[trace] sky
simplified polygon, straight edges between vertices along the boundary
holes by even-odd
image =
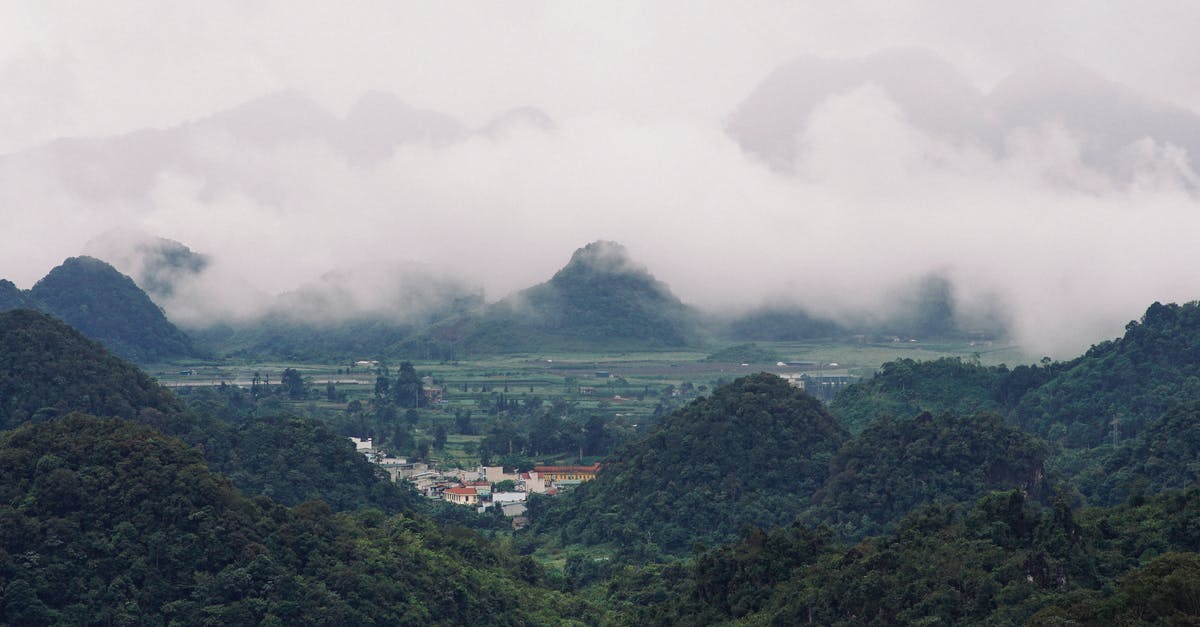
[[[792,301],[822,315],[863,318],[884,312],[897,294],[932,272],[950,278],[961,314],[1000,309],[1017,341],[1031,353],[1065,357],[1118,333],[1153,301],[1190,301],[1200,294],[1193,241],[1200,226],[1192,161],[1200,102],[1200,41],[1193,36],[1200,6],[1190,2],[641,2],[335,3],[249,1],[196,3],[116,0],[95,5],[49,1],[0,3],[0,222],[7,224],[0,274],[25,289],[67,256],[103,250],[95,240],[116,228],[174,239],[212,258],[209,270],[165,307],[174,320],[192,324],[257,313],[272,295],[308,284],[335,268],[355,268],[361,294],[377,289],[395,264],[416,262],[481,286],[491,300],[549,277],[578,247],[597,239],[617,240],[686,301],[711,310],[743,309],[768,300]],[[347,128],[357,102],[372,92],[459,123],[457,135],[402,140],[373,157]],[[780,159],[730,129],[738,115],[748,116],[787,153]],[[296,118],[313,128],[264,142],[245,132]],[[235,121],[213,116],[279,92],[289,95]],[[773,75],[802,103],[777,101],[763,89]],[[492,120],[517,107],[539,112],[483,130]],[[167,135],[123,143],[111,137],[157,128]],[[933,60],[913,64],[893,51],[913,49]],[[819,60],[789,74],[776,71],[797,59]],[[90,144],[62,144],[61,138],[101,138]],[[958,126],[945,125],[948,110],[963,114]]]

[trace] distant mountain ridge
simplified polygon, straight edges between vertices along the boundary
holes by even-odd
[[[725,130],[748,152],[756,155],[779,171],[791,171],[801,153],[800,138],[811,114],[828,99],[868,86],[879,87],[898,108],[907,122],[924,132],[955,145],[968,145],[1000,156],[1012,149],[1010,135],[1019,130],[1041,131],[1051,127],[1063,128],[1079,145],[1081,162],[1120,181],[1135,180],[1137,159],[1174,147],[1182,149],[1185,168],[1174,171],[1175,179],[1193,192],[1198,191],[1194,171],[1200,168],[1200,114],[1152,100],[1127,87],[1108,81],[1082,66],[1063,59],[1051,58],[1017,69],[986,94],[973,85],[966,76],[935,53],[925,49],[901,48],[880,51],[858,58],[836,59],[805,56],[780,64],[754,88],[729,117]]]
[[[896,304],[887,318],[869,321],[821,319],[786,301],[768,303],[732,318],[708,316],[685,304],[618,242],[594,241],[575,251],[567,263],[546,281],[486,306],[481,288],[431,266],[415,262],[365,263],[339,268],[273,298],[260,293],[257,313],[227,322],[219,317],[188,315],[180,323],[195,339],[225,355],[303,360],[336,359],[370,356],[441,359],[473,354],[538,350],[635,350],[704,345],[713,336],[728,340],[782,341],[861,334],[944,337],[964,335],[950,284],[943,276],[930,275],[893,295]],[[105,257],[132,276],[157,303],[179,314],[179,303],[195,302],[194,282],[204,282],[209,257],[175,241],[136,232],[109,232],[89,242],[87,249]],[[24,294],[0,285],[0,302],[20,302]]]
[[[700,341],[700,328],[697,313],[677,298],[666,284],[654,278],[645,267],[633,261],[624,246],[611,241],[596,241],[576,250],[567,264],[547,281],[521,291],[470,315],[436,325],[421,336],[405,343],[408,351],[423,347],[449,354],[541,350],[560,350],[605,348],[610,350],[651,349],[689,345]]]
[[[103,261],[91,257],[82,256],[69,258],[52,270],[28,291],[17,290],[11,282],[0,283],[0,311],[21,308],[33,308],[55,315],[121,357],[143,363],[198,356],[202,354],[189,337],[170,322],[159,308],[131,279]]]

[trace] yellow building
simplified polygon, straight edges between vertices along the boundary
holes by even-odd
[[[597,463],[591,466],[535,466],[534,471],[538,474],[539,478],[554,482],[561,481],[577,481],[584,482],[589,481],[595,478],[600,469],[600,464]]]
[[[478,496],[476,488],[472,487],[456,487],[446,489],[443,493],[443,498],[447,501],[458,504],[472,505],[478,503]]]

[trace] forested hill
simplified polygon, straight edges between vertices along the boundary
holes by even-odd
[[[558,533],[564,543],[611,544],[652,557],[658,549],[672,554],[689,551],[695,543],[716,544],[732,539],[741,525],[773,526],[790,523],[807,505],[810,497],[826,481],[832,456],[848,436],[816,400],[772,374],[761,374],[742,378],[667,416],[653,434],[629,446],[606,462],[598,477],[534,515],[539,531]]]
[[[831,408],[851,430],[858,430],[878,416],[891,415],[904,420],[924,411],[966,413],[991,410],[1011,418],[1019,426],[1050,441],[1071,448],[1090,448],[1114,441],[1120,442],[1136,437],[1148,424],[1178,403],[1200,398],[1200,302],[1181,305],[1153,303],[1140,320],[1129,323],[1123,337],[1095,345],[1083,355],[1068,362],[1019,367],[985,367],[955,359],[920,362],[901,360],[885,364],[876,377],[850,388],[838,396]]]
[[[575,251],[568,263],[547,282],[531,287],[490,306],[481,313],[438,325],[430,333],[407,344],[410,351],[421,346],[436,346],[438,350],[466,353],[481,353],[512,350],[661,348],[687,345],[699,341],[699,323],[696,313],[677,298],[664,283],[655,279],[645,268],[632,260],[623,246],[613,242],[597,241]]]
[[[231,424],[215,418],[215,414],[187,410],[178,398],[132,365],[111,355],[107,350],[54,317],[27,309],[0,313],[0,430],[16,427],[27,421],[42,422],[76,411],[137,420],[203,449],[206,460],[214,469],[232,478],[240,489],[252,494],[266,494],[287,505],[320,498],[339,510],[370,506],[389,512],[410,511],[418,501],[415,494],[387,481],[380,471],[355,451],[353,445],[318,420],[268,414]],[[252,407],[257,399],[233,386],[217,391],[228,401]]]
[[[924,413],[914,419],[880,419],[851,437],[817,401],[774,375],[764,373],[740,379],[667,416],[654,433],[615,454],[596,479],[549,503],[533,504],[536,531],[554,536],[563,544],[607,545],[618,548],[619,558],[638,561],[689,551],[697,543],[711,545],[729,541],[744,524],[766,528],[794,523],[828,527],[838,539],[853,539],[892,531],[905,514],[932,503],[970,503],[992,491],[1018,489],[1032,501],[1046,500],[1053,491],[1043,468],[1049,450],[1044,443],[992,414],[964,416]]]
[[[173,325],[143,291],[132,280],[104,262],[90,257],[73,257],[53,269],[27,292],[21,293],[24,302],[17,302],[13,293],[0,284],[0,309],[19,307],[32,307],[54,314],[93,339],[102,343],[117,355],[137,362],[146,363],[175,358],[197,356],[199,352],[188,336]]]
[[[676,625],[744,624],[749,625],[1178,625],[1193,624],[1200,613],[1200,538],[1194,523],[1200,513],[1200,493],[1194,489],[1172,492],[1113,508],[1087,508],[1074,512],[1065,499],[1056,499],[1050,507],[1038,507],[1017,491],[992,493],[965,507],[935,505],[915,511],[893,533],[848,545],[833,543],[826,531],[797,525],[770,530],[746,529],[740,542],[706,551],[688,566],[650,567],[623,573],[608,584],[608,599],[633,624]]]
[[[11,281],[0,279],[0,311],[5,311],[18,308],[29,307],[27,295],[21,290],[14,285]]]
[[[466,531],[444,532],[427,519],[402,516],[386,517],[376,510],[336,515],[322,502],[309,502],[290,510],[264,498],[248,499],[206,468],[198,452],[152,429],[125,421],[74,414],[45,423],[28,425],[0,435],[0,588],[0,623],[15,625],[83,624],[454,625],[563,623],[570,617],[596,624],[600,616],[586,605],[540,586],[542,570],[531,560]]]
[[[131,364],[111,355],[106,349],[56,318],[30,310],[13,310],[0,313],[0,429],[13,428],[29,420],[44,420],[74,411],[133,419],[150,413],[175,414],[182,412],[183,406],[175,397]]]
[[[1160,416],[1175,404],[1200,398],[1200,303],[1193,302],[1182,305],[1153,303],[1140,320],[1127,324],[1124,337],[1095,345],[1082,356],[1062,365],[1062,371],[1048,382],[1021,398],[1015,414],[1020,425],[1051,440],[1073,447],[1095,446],[1115,437],[1118,442],[1134,437],[1144,429],[1148,422]]]
[[[908,421],[923,411],[964,415],[977,411],[995,412],[1012,424],[1051,443],[1053,453],[1046,459],[1049,472],[1082,492],[1094,504],[1113,504],[1129,497],[1171,487],[1182,487],[1194,480],[1198,438],[1191,427],[1200,393],[1200,303],[1152,304],[1141,319],[1127,324],[1125,336],[1095,345],[1084,354],[1070,361],[1018,367],[986,367],[953,358],[921,363],[903,360],[886,364],[874,378],[850,387],[836,398],[830,408],[849,429],[858,430],[886,416]]]
[[[1080,478],[1081,489],[1100,503],[1117,503],[1174,488],[1180,489],[1200,484],[1200,399],[1178,404],[1157,419],[1153,420],[1133,439],[1116,448],[1094,467],[1094,472]]]
[[[1006,367],[987,367],[953,357],[929,361],[898,360],[884,364],[876,375],[840,392],[831,405],[831,410],[849,430],[857,432],[882,416],[910,419],[925,411],[938,415],[948,412],[963,416],[983,411],[1004,413],[1008,409],[1006,392],[1016,380]],[[1030,368],[1037,374],[1038,368],[1021,366],[1017,375],[1040,382],[1044,377],[1025,376]]]
[[[831,462],[829,479],[813,498],[813,506],[801,515],[801,521],[813,525],[828,524],[842,536],[853,538],[890,531],[905,514],[935,502],[970,503],[990,492],[1018,489],[1030,500],[1045,500],[1052,492],[1043,470],[1048,448],[1039,440],[1006,423],[995,413],[967,416],[922,414],[911,421],[886,417],[870,424],[864,431],[844,443]]]

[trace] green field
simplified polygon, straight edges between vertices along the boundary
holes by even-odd
[[[484,410],[498,393],[517,398],[538,397],[547,402],[566,399],[580,409],[633,417],[650,415],[658,404],[687,385],[694,393],[754,372],[871,375],[885,362],[902,358],[928,360],[946,356],[976,359],[985,364],[1032,362],[1014,346],[998,343],[940,342],[808,342],[761,342],[757,345],[771,349],[792,365],[773,363],[724,363],[703,361],[708,351],[509,354],[452,362],[413,361],[418,373],[431,378],[432,386],[444,389],[444,403],[436,409],[453,414],[454,409]],[[285,368],[296,368],[317,392],[307,404],[315,403],[321,409],[342,409],[349,400],[367,400],[374,394],[375,370],[342,364],[225,361],[160,364],[147,367],[148,372],[167,387],[233,385],[248,387],[256,373],[267,383],[276,384]],[[332,382],[340,400],[333,402],[325,401],[324,390]],[[384,364],[395,370],[399,363]]]
[[[624,395],[647,386],[689,383],[699,386],[756,372],[818,372],[869,376],[889,360],[908,358],[921,360],[954,357],[979,360],[983,365],[1032,363],[1034,359],[1022,355],[1019,347],[995,342],[938,341],[934,342],[852,342],[810,341],[806,342],[757,342],[758,346],[769,348],[789,363],[809,362],[803,365],[749,364],[703,362],[709,351],[508,354],[451,362],[413,362],[422,376],[432,376],[438,386],[446,388],[446,399],[460,405],[481,388],[509,388],[509,392],[560,396],[567,387],[595,387],[599,396]],[[351,396],[371,396],[376,375],[372,369],[339,364],[265,362],[251,363],[228,360],[221,362],[197,362],[149,365],[146,369],[165,386],[216,386],[222,382],[249,387],[255,371],[274,384],[284,369],[293,368],[319,386],[331,381]],[[469,393],[459,393],[465,383]]]

